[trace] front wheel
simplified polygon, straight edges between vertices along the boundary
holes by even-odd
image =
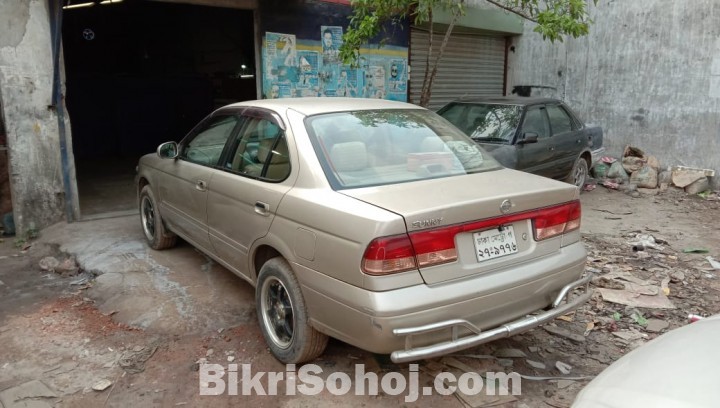
[[[166,230],[159,212],[158,211],[155,198],[150,185],[147,185],[142,188],[140,195],[140,213],[142,228],[149,246],[154,249],[159,250],[172,247],[176,244],[177,236],[173,233]]]
[[[328,342],[328,337],[310,326],[306,307],[299,284],[288,263],[280,257],[276,257],[267,261],[262,267],[259,274],[256,290],[256,303],[260,327],[264,337],[273,355],[280,361],[286,364],[299,363],[310,361],[322,354]]]
[[[582,189],[586,181],[589,171],[588,162],[582,157],[578,158],[566,180],[567,182],[576,186]]]

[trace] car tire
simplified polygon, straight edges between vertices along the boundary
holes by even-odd
[[[177,236],[173,233],[167,230],[158,209],[156,200],[149,184],[142,188],[139,201],[140,211],[140,216],[142,229],[149,246],[154,249],[160,250],[172,247],[176,244]]]
[[[575,163],[571,171],[567,177],[565,181],[578,187],[582,189],[588,177],[589,171],[589,167],[587,161],[584,157],[579,157]]]
[[[299,284],[287,261],[280,257],[269,259],[261,268],[258,277],[256,289],[256,305],[260,328],[272,354],[281,362],[288,364],[302,363],[310,361],[322,354],[327,346],[328,336],[319,332],[310,326],[305,303]]]

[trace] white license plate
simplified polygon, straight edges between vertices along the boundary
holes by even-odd
[[[479,232],[473,234],[474,241],[478,262],[481,262],[511,254],[517,253],[518,249],[513,227],[511,226],[505,226],[502,231],[495,229]]]

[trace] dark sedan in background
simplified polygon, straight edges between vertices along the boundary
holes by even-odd
[[[579,120],[569,107],[559,100],[546,98],[504,97],[478,98],[454,101],[440,109],[438,113],[468,135],[479,144],[504,166],[552,178],[564,180],[579,187],[584,185],[591,167],[603,152],[603,133],[601,127],[588,125]]]

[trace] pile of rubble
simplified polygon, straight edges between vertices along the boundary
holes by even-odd
[[[607,156],[602,158],[592,167],[592,172],[598,183],[606,188],[623,191],[637,197],[640,193],[653,194],[665,190],[671,186],[683,189],[689,194],[700,194],[707,198],[713,193],[710,189],[710,178],[715,176],[715,170],[695,168],[683,166],[673,166],[662,169],[658,160],[655,156],[645,154],[641,149],[631,146],[626,146],[621,159]],[[586,189],[593,189],[595,185],[587,185]]]

